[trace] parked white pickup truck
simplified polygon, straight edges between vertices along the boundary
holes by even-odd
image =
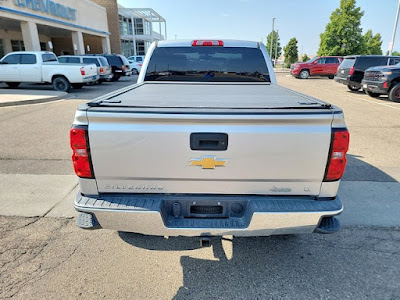
[[[72,87],[78,89],[82,88],[83,84],[97,81],[99,77],[97,74],[97,68],[95,64],[84,65],[80,64],[63,64],[59,63],[54,53],[41,51],[39,52],[22,51],[20,52],[13,52],[6,55],[0,60],[0,82],[5,82],[10,88],[17,88],[22,82],[35,83],[52,83],[55,90],[59,91],[68,92]]]
[[[79,213],[76,224],[83,228],[103,228],[161,236],[197,236],[204,237],[218,235],[253,236],[306,233],[332,233],[339,230],[340,224],[334,216],[342,212],[342,204],[337,194],[340,181],[345,169],[349,138],[342,110],[327,103],[290,90],[277,85],[271,61],[263,44],[255,42],[225,40],[221,41],[162,41],[152,44],[146,57],[137,84],[104,96],[79,107],[70,133],[75,171],[79,177],[80,189],[75,202],[75,208]]]

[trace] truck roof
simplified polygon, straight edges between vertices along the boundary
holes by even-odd
[[[145,82],[107,95],[103,97],[88,103],[89,106],[102,106],[125,107],[147,109],[176,109],[183,110],[187,109],[203,111],[209,109],[244,109],[248,110],[273,109],[285,109],[289,108],[300,109],[330,108],[332,106],[324,102],[293,91],[280,86],[267,83],[219,83],[153,82]]]

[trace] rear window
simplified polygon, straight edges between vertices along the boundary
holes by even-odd
[[[100,67],[100,64],[97,58],[83,58],[83,63],[86,64],[96,64],[97,67]]]
[[[100,62],[101,66],[109,66],[109,64],[107,60],[108,59],[106,59],[103,57],[98,57],[98,58]]]
[[[53,61],[57,62],[57,58],[54,54],[50,53],[46,54],[42,54],[42,58],[43,62],[55,62]]]
[[[80,61],[80,58],[78,57],[59,57],[58,59],[60,63],[78,63],[79,65]]]
[[[136,57],[136,61],[138,62],[142,62],[143,60],[143,58],[141,57]]]
[[[269,82],[270,78],[264,57],[260,49],[256,48],[232,47],[161,47],[155,49],[151,57],[146,73],[145,81],[181,81],[204,82]]]
[[[345,69],[349,69],[353,67],[355,62],[355,58],[345,58],[340,65],[340,67],[338,68]]]
[[[387,65],[388,61],[388,57],[381,56],[383,57],[359,57],[357,60],[356,64],[356,68],[357,70],[361,70],[363,71],[370,67]]]
[[[110,56],[105,56],[110,65],[115,66],[123,67],[122,66],[122,62],[120,58],[118,56],[114,55],[108,55]]]

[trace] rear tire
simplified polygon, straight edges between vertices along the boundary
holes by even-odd
[[[61,76],[54,78],[52,84],[53,84],[53,88],[57,91],[65,92],[69,92],[71,88],[71,84],[70,83],[65,77]]]
[[[114,74],[111,80],[113,82],[115,82],[119,80],[120,78],[120,76],[115,74]]]
[[[361,88],[354,85],[347,85],[348,89],[351,91],[357,91]]]
[[[380,96],[382,94],[377,93],[369,92],[371,91],[366,91],[366,94],[370,96],[370,97],[374,97],[375,98]]]
[[[307,79],[310,75],[309,71],[307,70],[301,70],[299,74],[299,78],[302,79]]]
[[[330,79],[334,79],[334,75],[328,75],[329,80]]]
[[[17,88],[20,84],[20,82],[6,82],[6,84],[7,84],[9,88]]]
[[[400,83],[397,84],[390,90],[389,95],[388,94],[390,100],[396,102],[400,102]]]
[[[139,74],[138,70],[135,68],[132,69],[132,74],[137,75]]]
[[[75,89],[82,89],[83,85],[84,84],[72,84],[72,87]]]

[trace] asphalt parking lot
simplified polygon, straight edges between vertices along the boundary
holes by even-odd
[[[76,181],[70,160],[69,131],[77,105],[103,94],[135,82],[136,77],[125,78],[116,83],[91,86],[72,92],[64,99],[40,103],[0,107],[0,239],[0,298],[31,299],[47,298],[62,299],[78,298],[87,299],[109,298],[150,299],[348,299],[400,299],[400,154],[400,103],[391,102],[385,97],[371,98],[362,93],[351,93],[345,86],[325,78],[296,79],[283,72],[277,75],[279,84],[340,106],[344,111],[351,136],[348,167],[339,192],[346,208],[340,220],[344,226],[340,233],[333,235],[307,235],[249,238],[214,239],[212,248],[200,248],[197,238],[165,238],[102,230],[84,232],[74,225],[72,201],[76,188]],[[48,87],[23,85],[21,89],[27,92]],[[0,99],[7,90],[0,87]]]

